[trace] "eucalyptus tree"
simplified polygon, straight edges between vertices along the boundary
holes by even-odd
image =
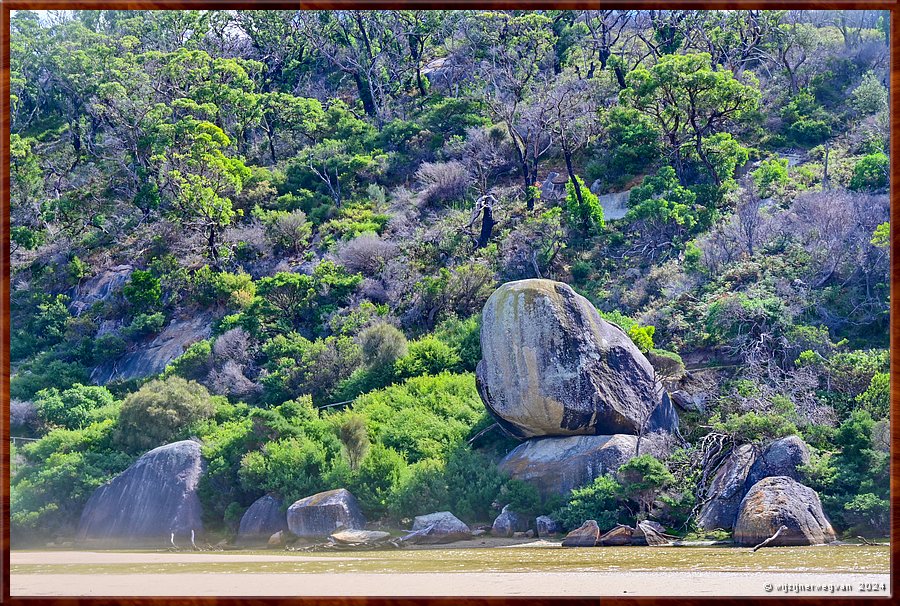
[[[679,180],[684,184],[686,179],[685,155],[694,152],[718,187],[724,178],[704,142],[749,111],[756,109],[760,94],[756,81],[749,73],[745,75],[746,84],[736,79],[730,70],[711,68],[709,54],[701,53],[690,55],[665,55],[651,69],[639,68],[630,73],[627,80],[629,87],[621,93],[622,101],[652,118],[658,125],[669,148]]]
[[[539,75],[552,68],[554,38],[550,29],[551,19],[545,15],[533,13],[512,14],[501,11],[476,14],[464,29],[468,44],[460,52],[471,53],[476,62],[475,69],[484,99],[495,119],[504,123],[514,147],[520,170],[527,209],[532,209],[534,205],[533,187],[537,181],[537,171],[540,159],[548,152],[552,144],[547,127],[551,119],[551,111],[544,98],[532,94],[540,83]]]

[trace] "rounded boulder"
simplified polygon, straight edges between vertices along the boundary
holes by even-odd
[[[741,545],[757,545],[775,534],[783,524],[786,528],[771,545],[776,546],[825,544],[835,540],[835,533],[823,511],[818,494],[812,489],[786,476],[767,477],[754,484],[741,503],[734,530],[734,543]]]
[[[518,437],[614,434],[636,434],[677,428],[677,416],[667,394],[655,377],[653,367],[621,328],[602,319],[592,304],[566,284],[544,279],[531,279],[502,284],[485,303],[482,317],[481,342],[483,357],[476,369],[477,386],[485,405],[506,431]]]
[[[295,536],[303,538],[317,538],[326,537],[341,529],[364,529],[366,522],[356,498],[347,489],[337,489],[316,494],[299,500],[292,504],[287,511],[287,520],[288,528]]]

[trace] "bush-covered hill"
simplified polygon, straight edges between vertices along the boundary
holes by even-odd
[[[267,491],[291,500],[328,488],[345,487],[357,494],[368,517],[393,521],[448,508],[467,521],[491,521],[495,501],[543,514],[566,504],[542,502],[529,486],[502,476],[494,462],[516,444],[492,426],[475,389],[481,307],[496,286],[510,280],[544,276],[569,283],[624,329],[689,401],[681,413],[684,444],[662,466],[634,459],[659,480],[666,499],[658,515],[672,528],[689,529],[700,478],[697,462],[715,435],[739,445],[797,433],[816,449],[806,473],[838,531],[884,534],[888,518],[888,172],[887,13],[875,11],[398,11],[16,11],[11,23],[12,434],[39,440],[14,450],[11,506],[14,540],[70,534],[91,491],[154,446],[192,436],[202,440],[210,469],[201,488],[209,528],[232,533],[243,509]],[[579,511],[618,520],[646,508],[624,473],[582,490],[558,516],[574,524]]]

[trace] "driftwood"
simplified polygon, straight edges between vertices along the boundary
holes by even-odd
[[[857,537],[864,545],[871,546],[887,546],[890,544],[888,543],[881,543],[873,542],[868,540],[864,537],[857,535],[856,539]]]
[[[781,533],[788,530],[787,526],[782,525],[773,535],[762,542],[753,548],[751,552],[754,552],[761,548],[766,546],[778,538]]]

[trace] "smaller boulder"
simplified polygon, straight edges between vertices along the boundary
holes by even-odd
[[[598,538],[597,544],[605,546],[619,546],[630,545],[632,542],[632,537],[635,529],[626,525],[618,524],[618,525]]]
[[[562,542],[562,546],[567,547],[595,547],[600,536],[600,530],[596,520],[588,520],[580,527],[568,533]]]
[[[332,534],[328,538],[334,542],[347,545],[370,545],[385,542],[390,538],[390,533],[382,531],[356,530],[343,530]]]
[[[642,527],[647,527],[659,534],[665,534],[665,527],[661,524],[657,522],[648,520],[639,523],[635,529],[632,538],[632,544],[644,546],[648,544],[646,536]]]
[[[800,481],[800,472],[797,468],[810,462],[810,452],[808,447],[799,436],[793,435],[771,442],[756,460],[748,473],[746,485],[747,490],[761,480],[767,477],[782,476],[788,477]]]
[[[340,529],[363,529],[366,523],[356,498],[347,489],[337,489],[316,494],[296,501],[287,511],[287,522],[289,530],[295,535],[302,538],[319,538],[326,537]]]
[[[267,542],[267,546],[271,548],[283,546],[285,543],[285,531],[278,531],[270,536]]]
[[[822,509],[820,499],[814,490],[786,476],[776,476],[764,479],[753,485],[741,503],[733,536],[735,544],[750,546],[759,544],[775,534],[782,525],[786,527],[770,545],[775,546],[824,544],[835,540],[835,533]]]
[[[508,537],[517,532],[523,532],[528,530],[528,520],[523,516],[515,512],[509,510],[509,505],[503,507],[500,515],[494,521],[491,530],[492,536],[504,537]]]
[[[270,495],[265,495],[253,503],[246,511],[242,517],[240,522],[237,539],[237,544],[263,543],[276,532],[287,530],[286,514],[282,509],[282,500]]]
[[[415,517],[411,534],[421,533],[416,542],[424,544],[448,543],[473,538],[470,528],[448,511],[444,511]]]
[[[560,529],[558,524],[548,516],[543,515],[537,517],[535,521],[535,525],[538,537],[547,537],[558,533]]]

